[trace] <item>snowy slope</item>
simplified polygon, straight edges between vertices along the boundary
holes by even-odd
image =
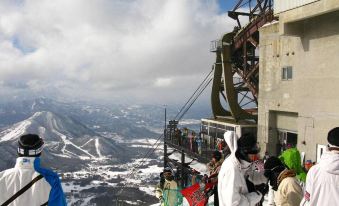
[[[98,161],[108,159],[113,160],[124,159],[122,158],[118,158],[123,156],[125,149],[117,144],[114,140],[102,136],[96,133],[81,123],[71,118],[46,111],[37,112],[26,120],[17,123],[0,132],[0,154],[8,153],[10,158],[5,160],[6,164],[0,159],[0,168],[4,167],[4,165],[9,165],[8,161],[12,162],[15,158],[16,154],[16,148],[17,140],[22,134],[31,133],[37,134],[43,138],[46,144],[45,151],[45,159],[52,165],[61,160],[66,168],[77,167],[73,165],[76,160],[94,160]],[[111,158],[113,156],[116,158]]]

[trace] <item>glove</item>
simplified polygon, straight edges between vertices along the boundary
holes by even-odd
[[[264,197],[268,192],[269,188],[267,184],[261,183],[263,184],[257,185],[256,184],[255,189],[260,192]]]
[[[248,190],[249,193],[257,191],[256,190],[255,186],[250,180],[249,182],[248,178],[244,179],[246,180],[246,183]]]
[[[211,196],[212,196],[214,191],[211,189],[209,190],[205,193],[205,197],[208,198]]]

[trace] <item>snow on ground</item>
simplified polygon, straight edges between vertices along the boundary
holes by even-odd
[[[111,139],[118,143],[125,143],[126,141],[124,137],[115,133],[101,132],[100,131],[100,135],[102,135],[103,136]]]
[[[161,134],[164,132],[163,128],[157,128],[150,126],[144,126],[145,128],[155,133],[160,135]]]
[[[203,175],[206,174],[208,175],[209,173],[208,169],[205,164],[198,162],[194,160],[189,166],[198,171]],[[170,158],[178,161],[181,162],[181,154],[179,152],[175,152],[169,156]],[[189,156],[187,153],[185,156],[185,162],[191,162],[193,158],[189,157]]]
[[[1,138],[0,142],[8,141],[14,139],[14,138],[22,135],[26,130],[26,128],[32,123],[29,121],[24,121],[20,123],[19,122],[18,126],[17,126],[12,130],[5,131],[4,133],[7,133],[3,136],[3,135],[0,135],[4,137]]]
[[[136,143],[143,144],[153,144],[151,145],[155,144],[155,143],[160,141],[161,140],[157,141],[157,139],[149,138],[141,138],[143,139],[138,138],[140,139],[128,140],[126,141],[125,139],[124,143],[134,144],[132,143],[138,144]]]
[[[85,146],[89,143],[93,141],[93,139],[90,139],[90,140],[86,142],[86,143],[79,147],[84,147]]]
[[[137,188],[149,195],[154,196],[156,181],[163,169],[162,162],[162,156],[163,144],[161,141],[159,147],[155,152],[157,156],[150,158],[136,158],[127,163],[112,165],[108,164],[106,166],[104,161],[92,161],[87,167],[75,172],[63,174],[68,181],[64,184],[63,182],[63,187],[66,193],[72,196],[67,199],[70,206],[80,199],[75,198],[76,194],[81,194],[81,190],[100,187],[102,185],[110,187],[121,187],[121,184],[125,185],[129,187]],[[149,148],[157,142],[157,139],[153,139],[143,138],[145,139],[125,140],[122,142],[127,146],[133,148]],[[79,182],[82,182],[82,180],[90,182],[84,187],[80,187]],[[81,205],[86,205],[94,196],[86,197],[87,203],[81,203]],[[138,205],[138,201],[134,200],[128,203]],[[98,149],[100,148],[100,140],[99,143],[95,142]],[[142,153],[140,157],[144,156]],[[98,141],[94,139],[93,141]]]
[[[187,125],[191,125],[196,124],[200,125],[201,124],[201,120],[193,119],[184,119],[180,121],[180,125],[184,125],[182,126]]]
[[[131,201],[126,201],[126,203],[134,205],[138,205],[140,203]]]
[[[133,145],[129,145],[129,147],[140,148],[153,148],[152,145],[139,145],[131,144]]]
[[[42,112],[36,112],[35,114],[26,120],[23,121],[16,124],[15,123],[14,129],[9,129],[2,132],[0,134],[1,137],[0,142],[8,141],[13,139],[22,135],[26,132],[27,127],[31,125],[32,124],[32,120],[36,117],[42,114],[40,113]]]
[[[73,191],[77,191],[91,188],[92,186],[93,185],[89,185],[81,187],[79,185],[75,185],[74,182],[65,182],[67,183],[62,182],[62,187],[64,192],[67,193],[71,193]]]
[[[100,144],[99,145],[99,140],[100,139],[96,138],[95,143],[96,151],[99,157],[99,159],[103,159],[104,158],[101,153],[99,148]]]
[[[66,151],[66,147],[67,145],[71,145],[82,152],[89,156],[91,158],[95,158],[95,156],[94,156],[87,151],[76,145],[67,138],[66,135],[64,135],[61,133],[53,129],[51,131],[56,134],[61,138],[64,143],[64,147],[62,148],[62,152],[65,153]],[[67,152],[69,152],[68,150]]]

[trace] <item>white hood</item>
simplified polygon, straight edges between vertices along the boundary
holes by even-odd
[[[231,154],[235,155],[235,153],[238,147],[237,143],[238,139],[238,136],[232,131],[226,131],[224,135],[224,139],[229,147],[229,148],[231,152]]]
[[[339,175],[339,153],[334,151],[330,151],[326,150],[323,154],[321,158],[320,165],[320,169],[325,171],[331,174],[338,175]]]
[[[257,204],[261,199],[261,195],[254,192],[250,193],[248,191],[245,179],[244,177],[245,173],[249,167],[250,163],[243,161],[239,162],[236,157],[235,154],[238,148],[237,142],[239,137],[232,131],[227,131],[224,135],[225,140],[230,149],[231,153],[222,164],[221,169],[218,176],[218,184],[219,206],[229,206],[233,205],[246,206],[253,206]]]
[[[238,166],[240,170],[246,171],[251,167],[252,163],[242,160],[238,160],[235,156],[235,154],[238,148],[238,146],[237,142],[239,138],[233,131],[227,131],[226,133],[225,131],[224,138],[225,140],[230,149],[231,153],[232,156],[233,154],[233,158],[232,159],[234,164]]]

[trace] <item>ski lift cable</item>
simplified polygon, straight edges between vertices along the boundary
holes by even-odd
[[[211,81],[214,78],[212,78],[207,82],[206,82],[204,86],[201,89],[190,103],[188,106],[180,116],[178,119],[179,122],[188,111],[195,102],[205,89]]]
[[[214,78],[210,78],[205,84],[202,88],[198,93],[198,94],[193,100],[193,102],[191,102],[188,108],[186,108],[185,112],[180,116],[179,120],[181,120],[183,116],[184,116],[194,103],[197,99],[203,92],[207,87],[213,79]],[[150,149],[148,152],[139,164],[135,167],[133,168],[137,168],[141,166],[146,160],[148,158],[156,151],[159,146],[161,142],[158,143],[158,142],[163,135],[161,135],[153,145],[152,148],[157,144],[157,145],[150,153]]]
[[[214,65],[212,68],[212,69],[207,75],[198,87],[187,101],[182,107],[179,111],[179,113],[173,118],[176,119],[179,115],[185,108],[196,94],[201,88],[206,81],[210,76],[214,69]]]
[[[156,141],[147,152],[141,160],[136,166],[133,166],[131,173],[130,173],[126,176],[128,177],[132,175],[136,172],[136,168],[137,170],[146,160],[148,158],[152,155],[159,146],[161,142],[159,142],[160,140],[164,135],[165,134],[161,134],[157,139]],[[177,115],[178,116],[179,112]]]
[[[153,145],[154,147],[156,143],[157,145],[156,146],[155,148],[152,147],[146,154],[139,163],[139,164],[133,167],[131,173],[130,172],[127,176],[127,178],[132,176],[136,173],[138,168],[143,165],[147,158],[149,158],[157,149],[161,143],[161,142],[158,141],[163,137],[163,133],[162,135],[160,135],[156,142]],[[118,193],[118,195],[121,194],[126,187],[127,186],[123,186],[121,190]]]
[[[202,84],[196,89],[194,93],[187,101],[181,109],[180,109],[178,113],[173,119],[177,119],[186,109],[189,104],[190,106],[190,103],[194,100],[206,83],[206,81],[205,79],[203,83],[202,81]]]
[[[173,118],[175,119],[184,111],[186,110],[186,106],[190,104],[191,102],[196,96],[199,92],[204,86],[204,83],[205,85],[207,81],[211,76],[211,74],[214,68],[212,68],[212,70],[210,72],[201,83],[192,95],[183,106],[179,111],[179,113]]]
[[[189,110],[191,107],[200,96],[204,91],[213,79],[212,77],[205,85],[203,88],[198,94],[195,98],[190,104],[183,114],[180,116],[178,120],[181,120],[184,116]]]
[[[135,167],[133,168],[137,168],[141,166],[146,160],[151,155],[152,155],[159,146],[161,142],[158,141],[163,137],[163,134],[159,136],[159,137],[156,141],[151,147],[142,159],[142,161]],[[180,116],[179,120],[183,119],[182,118],[187,112],[207,87],[213,79],[214,78],[210,78],[206,83],[204,79],[205,84],[203,85],[202,86],[197,94],[194,98],[192,102],[191,101],[188,107],[189,108],[186,108],[184,113]],[[175,116],[177,116],[182,112],[180,112]],[[157,146],[154,149],[154,147],[156,144]],[[209,74],[210,75],[211,71]]]
[[[203,81],[196,90],[193,94],[181,109],[175,117],[175,118],[179,116],[180,115],[181,119],[193,104],[196,100],[206,88],[212,80],[211,75],[214,69],[214,66],[212,69],[204,79]],[[131,173],[130,173],[126,176],[129,177],[135,174],[136,173],[138,168],[143,165],[148,158],[157,150],[161,143],[160,140],[164,135],[165,134],[161,134],[157,139],[156,141],[147,152],[141,160],[136,166],[133,166]],[[126,188],[125,186],[117,193],[119,194],[123,193],[121,192]],[[185,112],[181,115],[179,114],[183,111],[183,108]],[[185,109],[185,108],[188,104],[189,106],[189,107]],[[193,100],[193,101],[190,100],[194,99]]]

